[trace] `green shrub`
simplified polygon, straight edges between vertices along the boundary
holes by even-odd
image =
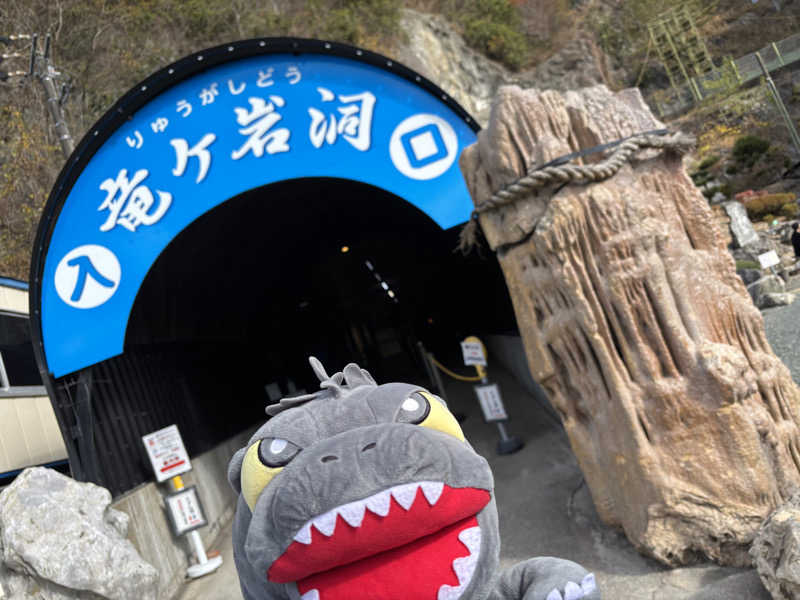
[[[705,171],[717,163],[720,159],[720,155],[710,155],[703,159],[700,163],[697,168],[698,171]]]
[[[699,187],[703,185],[712,179],[713,179],[713,175],[705,171],[699,171],[691,174],[690,176],[695,185]]]
[[[323,38],[357,45],[364,44],[370,37],[378,39],[389,39],[399,27],[400,5],[392,0],[311,0],[308,5],[313,23],[309,26],[316,36]]]
[[[491,58],[499,61],[514,69],[519,69],[526,61],[529,49],[529,45],[523,31],[520,15],[517,8],[507,0],[470,0],[461,8],[459,20],[464,29],[464,38],[467,44]]]
[[[737,162],[750,168],[770,147],[770,142],[756,136],[750,135],[746,135],[739,138],[735,141],[732,153]]]
[[[781,206],[780,210],[780,214],[785,217],[792,218],[796,216],[800,210],[796,202],[790,202]]]
[[[767,223],[771,223],[776,219],[775,215],[771,214],[767,213],[769,214],[766,214],[761,217],[761,221]]]
[[[769,194],[750,198],[744,201],[744,205],[749,218],[753,220],[760,218],[767,214],[772,215],[776,212],[780,211],[784,205],[795,202],[796,198],[794,193],[782,193],[778,194]]]
[[[736,270],[739,271],[745,269],[756,269],[761,270],[760,264],[754,261],[746,260],[736,260]]]

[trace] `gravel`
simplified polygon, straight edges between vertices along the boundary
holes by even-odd
[[[774,352],[790,370],[793,379],[796,383],[800,383],[800,297],[795,302],[789,305],[762,310],[767,338]],[[796,294],[800,293],[800,278],[791,278],[787,283],[787,291],[791,291]]]

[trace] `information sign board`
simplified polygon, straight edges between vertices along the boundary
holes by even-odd
[[[465,365],[470,366],[475,365],[486,366],[487,363],[482,344],[479,342],[462,341],[461,346]]]
[[[758,259],[762,269],[766,269],[776,265],[780,264],[780,260],[777,254],[773,249],[771,251],[758,255]]]
[[[143,436],[142,439],[158,482],[163,482],[175,476],[191,470],[191,464],[176,424]]]
[[[483,385],[475,386],[475,390],[486,422],[504,421],[508,419],[497,384],[489,384]]]
[[[165,499],[170,522],[173,529],[173,533],[177,536],[184,534],[207,525],[207,521],[195,486],[190,486],[182,490],[169,495]]]

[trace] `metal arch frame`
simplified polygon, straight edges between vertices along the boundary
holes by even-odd
[[[252,57],[274,54],[315,54],[341,57],[371,65],[393,73],[422,88],[450,108],[476,133],[481,127],[458,102],[431,81],[409,68],[383,55],[342,43],[313,39],[283,37],[279,38],[257,38],[224,44],[193,53],[159,70],[133,87],[121,98],[89,129],[63,167],[51,191],[41,217],[35,238],[29,278],[29,315],[34,353],[43,382],[54,406],[57,398],[55,380],[49,369],[43,343],[41,316],[41,288],[45,260],[54,228],[67,197],[84,168],[105,142],[141,108],[158,95],[182,81],[224,63]],[[76,441],[81,439],[81,431],[73,432],[58,410],[54,410],[67,448],[70,464],[77,479],[86,479],[85,463],[77,453]],[[81,373],[91,379],[91,367]],[[96,463],[96,457],[87,457],[90,463]]]

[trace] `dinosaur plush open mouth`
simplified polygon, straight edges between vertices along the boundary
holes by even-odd
[[[268,569],[268,580],[279,583],[296,582],[303,600],[356,600],[379,597],[430,600],[456,600],[469,583],[478,561],[480,546],[480,530],[476,516],[490,500],[489,491],[473,488],[452,488],[440,482],[427,481],[398,485],[361,500],[339,506],[309,521],[299,530],[290,546]]]

